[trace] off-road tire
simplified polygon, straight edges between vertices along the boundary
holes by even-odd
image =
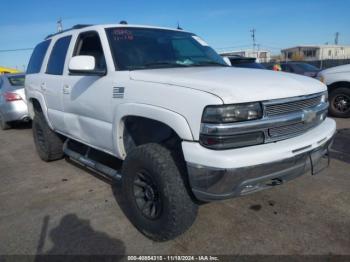
[[[339,111],[335,105],[335,100],[339,97],[343,96],[347,98],[348,99],[350,99],[350,88],[343,87],[345,88],[338,88],[330,92],[329,97],[329,104],[330,102],[329,111],[330,115],[341,118],[346,118],[350,117],[350,104],[348,104],[349,109],[343,112]]]
[[[0,113],[0,129],[2,130],[6,130],[11,128],[10,124],[4,120],[4,119]]]
[[[121,191],[124,204],[122,208],[126,215],[135,227],[142,233],[149,238],[155,241],[166,241],[175,238],[187,230],[192,225],[196,218],[198,207],[193,201],[190,196],[181,172],[182,172],[176,164],[174,155],[172,151],[159,144],[150,143],[136,147],[127,156],[123,164],[122,171]],[[159,197],[161,209],[156,218],[150,218],[145,216],[142,212],[136,201],[137,197],[134,195],[135,189],[135,179],[140,172],[147,172],[147,176],[151,177],[152,183],[156,189],[154,194]]]
[[[32,126],[34,141],[38,154],[42,160],[47,162],[62,159],[64,155],[63,150],[63,140],[60,136],[50,129],[42,112],[36,112],[33,121]]]

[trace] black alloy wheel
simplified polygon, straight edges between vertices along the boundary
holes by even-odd
[[[148,173],[148,172],[144,170],[137,173],[134,179],[134,187],[133,187],[136,204],[139,209],[143,215],[147,218],[151,219],[155,219],[159,217],[162,209],[162,205],[159,191],[155,182],[152,178]]]

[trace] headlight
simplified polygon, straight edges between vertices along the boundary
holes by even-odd
[[[262,109],[260,103],[246,103],[244,104],[229,105],[215,106],[209,106],[205,108],[202,119],[202,123],[226,123],[244,121],[258,119],[262,117]]]

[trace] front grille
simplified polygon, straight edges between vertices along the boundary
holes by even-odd
[[[269,137],[273,139],[280,138],[290,137],[303,133],[316,126],[319,122],[320,121],[315,121],[315,122],[311,124],[307,124],[303,122],[300,122],[293,124],[281,126],[269,129],[268,132]]]
[[[265,115],[268,117],[281,115],[300,111],[316,106],[321,103],[321,99],[322,95],[314,97],[295,101],[276,104],[271,104],[265,105]]]

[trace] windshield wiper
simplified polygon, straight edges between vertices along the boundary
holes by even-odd
[[[155,61],[157,62],[152,62],[144,64],[145,67],[152,66],[170,66],[168,65],[172,66],[183,67],[187,65],[180,64],[176,62],[168,61]]]

